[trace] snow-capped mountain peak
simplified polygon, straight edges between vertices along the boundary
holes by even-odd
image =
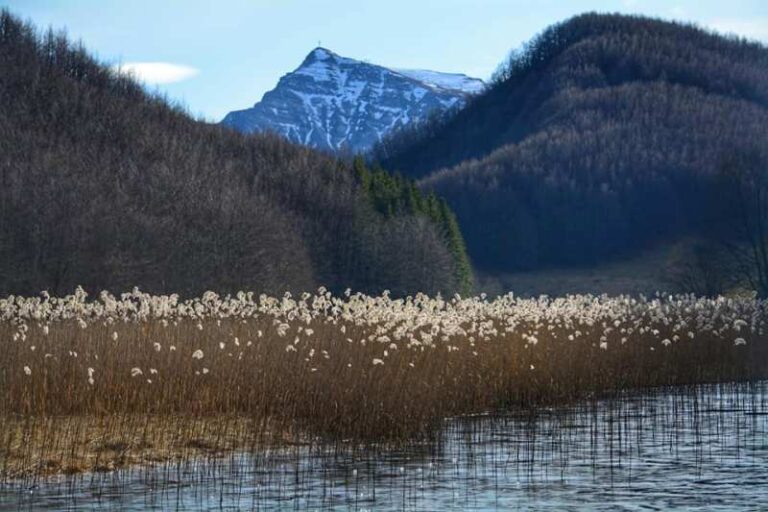
[[[469,95],[479,92],[484,86],[483,81],[462,75],[422,70],[396,70],[341,56],[325,48],[317,47],[310,52],[296,70],[283,76],[274,89],[268,92],[251,108],[229,113],[221,123],[247,133],[269,131],[282,135],[295,142],[331,151],[365,152],[391,131],[408,123],[422,120],[435,110],[443,111],[463,104]]]
[[[326,60],[336,55],[329,50],[322,47],[316,47],[307,57],[316,60]]]

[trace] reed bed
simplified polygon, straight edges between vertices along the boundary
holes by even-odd
[[[765,331],[766,302],[745,298],[704,299],[688,295],[644,297],[572,296],[557,298],[522,299],[509,295],[490,300],[484,297],[443,299],[419,295],[404,299],[348,293],[336,298],[322,288],[314,295],[271,297],[242,293],[224,298],[210,292],[199,298],[182,301],[176,296],[152,296],[136,290],[116,297],[104,292],[92,300],[82,289],[67,297],[0,298],[0,387],[0,472],[6,476],[110,469],[128,464],[215,455],[238,449],[254,450],[268,443],[395,444],[434,438],[446,417],[506,409],[532,409],[640,388],[765,379],[768,373],[768,348]]]

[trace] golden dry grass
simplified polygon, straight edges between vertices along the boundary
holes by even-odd
[[[444,417],[508,408],[534,408],[632,388],[761,379],[768,373],[768,352],[763,327],[764,303],[748,299],[698,299],[686,296],[645,299],[578,296],[553,300],[430,299],[423,296],[407,300],[360,296],[338,299],[322,293],[301,298],[207,297],[181,304],[173,298],[148,297],[137,292],[118,299],[88,302],[82,294],[61,299],[9,299],[0,303],[3,357],[0,361],[0,426],[5,435],[0,444],[0,470],[6,475],[108,469],[130,463],[175,459],[255,447],[281,439],[352,443],[406,442],[435,435]]]
[[[25,478],[58,474],[72,474],[90,471],[110,471],[134,465],[182,461],[198,457],[217,457],[236,450],[250,450],[276,443],[291,442],[285,437],[255,436],[261,430],[249,420],[241,417],[215,417],[130,415],[81,415],[77,416],[5,416],[0,419],[2,442],[0,474],[12,478]]]

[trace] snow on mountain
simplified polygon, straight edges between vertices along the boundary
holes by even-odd
[[[448,90],[461,91],[468,94],[478,94],[484,89],[485,83],[479,79],[469,77],[463,74],[453,73],[445,73],[426,70],[394,69],[394,71],[432,86]]]
[[[470,95],[480,92],[484,86],[483,81],[460,74],[442,73],[424,70],[396,70],[340,56],[324,48],[313,49],[296,70],[283,76],[275,88],[268,92],[252,108],[231,112],[223,119],[222,123],[245,133],[269,131],[279,134],[295,142],[334,152],[339,151],[364,152],[391,131],[408,123],[423,120],[434,111],[443,111],[463,104]]]

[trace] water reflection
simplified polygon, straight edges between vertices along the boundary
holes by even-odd
[[[348,448],[296,446],[249,455],[241,454],[202,463],[188,463],[61,479],[30,486],[1,485],[0,510],[213,510],[607,510],[767,510],[768,502],[768,383],[668,389],[640,395],[626,395],[540,411],[535,416],[523,413],[446,420],[441,436],[434,443],[395,450],[352,451]]]

